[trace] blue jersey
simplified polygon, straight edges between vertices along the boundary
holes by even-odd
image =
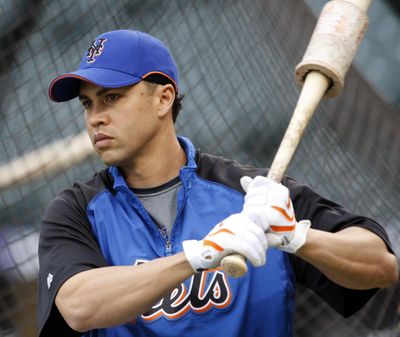
[[[50,336],[52,328],[65,331],[65,336],[76,336],[63,320],[54,305],[55,294],[64,281],[78,272],[96,267],[132,265],[182,252],[182,241],[190,239],[201,239],[219,222],[231,214],[242,211],[243,193],[239,184],[240,176],[247,175],[265,174],[265,172],[217,157],[196,152],[191,142],[185,138],[179,139],[187,155],[187,164],[180,171],[181,188],[178,195],[176,219],[170,235],[160,230],[126,182],[117,167],[111,167],[97,175],[90,182],[76,184],[74,188],[63,192],[48,208],[44,217],[39,255],[41,260],[41,267],[39,285],[40,300],[39,322],[40,336]],[[316,276],[312,279],[309,265],[277,249],[269,249],[267,253],[267,264],[260,268],[249,267],[249,271],[244,278],[232,279],[219,270],[208,271],[196,274],[184,282],[139,317],[132,317],[132,321],[120,326],[90,331],[84,337],[179,336],[263,336],[267,337],[292,336],[295,287],[295,276],[307,286],[307,282],[331,291],[327,297],[340,295],[340,299],[331,300],[333,306],[345,308],[341,310],[346,316],[346,310],[354,312],[368,300],[373,292],[346,291],[329,281],[321,273],[313,271]],[[315,227],[324,225],[329,230],[337,230],[349,223],[358,224],[369,227],[385,238],[385,234],[377,224],[368,219],[351,214],[339,206],[325,200],[304,186],[286,177],[284,183],[289,187],[298,220],[310,219]],[[325,215],[320,212],[329,203],[330,208]],[[313,221],[313,216],[318,213],[319,221]],[[307,204],[318,204],[313,208]]]

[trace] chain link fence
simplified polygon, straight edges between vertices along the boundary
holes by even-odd
[[[233,158],[243,163],[262,166],[270,164],[288,123],[299,94],[293,75],[294,67],[301,59],[315,24],[315,19],[303,1],[225,0],[146,0],[102,0],[75,1],[71,0],[4,1],[0,2],[0,97],[0,165],[6,165],[12,160],[60,139],[79,134],[84,128],[82,110],[78,102],[55,104],[47,99],[47,86],[56,75],[77,68],[82,53],[95,36],[105,31],[122,28],[146,31],[164,41],[172,51],[180,72],[181,92],[185,93],[184,107],[177,123],[178,134],[189,136],[203,150]],[[321,194],[356,212],[369,216],[382,223],[388,231],[396,253],[400,255],[400,181],[398,174],[400,167],[400,114],[384,102],[355,70],[351,68],[344,92],[337,98],[323,103],[311,123],[288,172],[294,178],[308,184]],[[37,257],[37,242],[41,216],[46,205],[56,194],[76,181],[89,179],[103,164],[94,156],[78,164],[55,174],[44,173],[26,183],[8,186],[0,191],[0,336],[35,336]],[[397,285],[382,291],[351,319],[343,319],[306,289],[298,287],[295,326],[295,335],[301,337],[372,336],[393,337],[400,336],[400,291]]]

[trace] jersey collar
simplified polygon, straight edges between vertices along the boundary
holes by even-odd
[[[187,138],[182,136],[177,136],[178,140],[185,151],[187,158],[187,162],[185,166],[181,168],[180,172],[180,176],[183,183],[188,180],[190,175],[189,173],[194,171],[197,169],[197,165],[195,161],[195,157],[196,153],[193,143]],[[114,166],[109,166],[108,169],[109,172],[113,178],[114,181],[113,186],[113,190],[121,186],[128,188],[127,184],[118,167]]]

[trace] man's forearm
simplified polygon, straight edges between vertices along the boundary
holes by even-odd
[[[397,263],[396,257],[388,251],[386,246],[382,239],[368,230],[358,227],[350,227],[336,233],[330,233],[312,229],[309,230],[306,243],[297,253],[298,256],[315,266],[325,274],[329,279],[342,286],[354,289],[366,289],[387,287],[397,281],[398,276]]]
[[[56,305],[66,321],[73,329],[82,332],[97,328],[109,327],[129,322],[149,309],[160,299],[182,282],[193,274],[193,270],[182,253],[173,256],[158,259],[136,266],[119,266],[99,268],[79,273],[67,280],[61,287],[56,298]]]

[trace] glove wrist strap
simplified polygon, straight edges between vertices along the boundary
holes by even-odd
[[[308,220],[301,220],[303,221],[299,221],[296,225],[296,230],[295,235],[288,245],[278,247],[282,250],[293,254],[297,252],[297,250],[301,248],[306,242],[307,237],[307,233],[309,229],[311,226],[311,222]]]
[[[205,267],[201,252],[201,245],[202,245],[201,241],[193,240],[186,240],[182,242],[182,244],[183,250],[185,254],[186,258],[194,271],[195,273],[201,272],[207,268]]]

